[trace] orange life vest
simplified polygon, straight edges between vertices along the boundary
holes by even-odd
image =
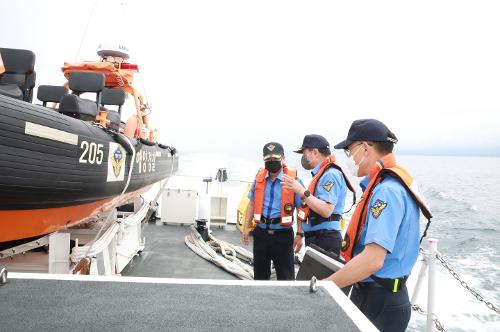
[[[255,223],[262,223],[262,212],[264,205],[264,200],[266,185],[266,177],[268,172],[265,168],[261,168],[257,174],[255,181],[254,192],[254,219]],[[282,186],[281,194],[280,225],[287,227],[292,225],[293,221],[293,214],[295,202],[294,199],[294,191],[290,189],[286,189]],[[296,178],[297,173],[296,169],[288,168],[283,164],[283,173],[295,178]]]
[[[338,169],[341,173],[345,181],[347,186],[352,193],[353,191],[353,204],[355,204],[356,200],[354,187],[353,187],[348,178],[345,174],[341,167],[335,162],[336,160],[334,155],[330,155],[330,156],[323,160],[319,170],[313,178],[309,184],[308,189],[312,195],[314,195],[318,181],[325,172],[325,171],[331,167]],[[311,213],[310,208],[306,205],[299,209],[297,217],[299,221],[306,221]]]
[[[420,242],[426,234],[432,215],[421,195],[419,194],[417,186],[410,174],[403,168],[396,165],[395,156],[391,153],[378,160],[376,164],[370,171],[370,182],[363,193],[359,202],[354,212],[350,222],[342,244],[342,255],[347,263],[353,256],[353,251],[358,241],[366,220],[369,203],[375,186],[381,182],[385,176],[391,176],[397,179],[404,187],[415,201],[424,215],[428,220],[426,228]]]

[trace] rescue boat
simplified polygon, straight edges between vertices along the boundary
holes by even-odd
[[[101,57],[98,62],[65,64],[61,69],[68,80],[65,86],[39,86],[38,97],[44,106],[31,104],[34,84],[34,53],[30,51],[0,48],[5,68],[4,73],[0,73],[0,251],[35,239],[53,232],[65,229],[103,213],[150,189],[152,185],[170,176],[177,168],[176,152],[174,148],[156,142],[157,130],[152,129],[147,117],[151,109],[132,85],[133,75],[137,70],[137,66],[124,63],[128,56],[122,47],[116,49],[101,47],[98,53]],[[121,108],[127,95],[133,98],[135,106],[134,115],[125,123],[121,121]],[[95,96],[95,99],[83,99],[82,94]]]

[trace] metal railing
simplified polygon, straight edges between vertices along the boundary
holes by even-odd
[[[449,264],[441,253],[437,249],[437,239],[428,238],[429,246],[429,251],[426,251],[421,248],[420,249],[423,259],[422,265],[420,269],[419,274],[411,300],[413,310],[418,313],[423,315],[427,315],[426,331],[431,332],[433,329],[433,325],[439,331],[446,331],[445,327],[438,318],[434,311],[435,287],[435,261],[438,260],[445,269],[466,289],[478,300],[483,303],[491,310],[492,310],[498,314],[500,314],[499,308],[491,302],[486,300],[478,291],[468,285],[463,279]],[[421,286],[427,270],[429,271],[428,282],[427,312],[416,303]]]

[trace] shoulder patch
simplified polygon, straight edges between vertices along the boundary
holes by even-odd
[[[387,203],[377,199],[373,205],[370,208],[371,213],[374,218],[378,218],[382,212],[387,206]]]
[[[329,192],[333,186],[334,184],[335,183],[331,181],[327,181],[327,182],[323,184],[323,188],[327,191]]]

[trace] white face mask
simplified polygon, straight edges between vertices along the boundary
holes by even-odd
[[[348,172],[352,175],[356,177],[359,177],[358,173],[359,171],[359,166],[364,159],[365,158],[363,155],[363,157],[359,163],[360,164],[356,164],[354,160],[354,155],[359,151],[362,146],[363,145],[360,145],[355,152],[351,154],[351,155],[348,159],[346,167],[347,167]]]

